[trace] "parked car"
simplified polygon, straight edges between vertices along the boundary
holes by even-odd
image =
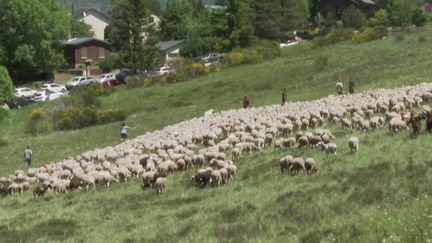
[[[35,102],[39,103],[44,102],[47,100],[47,96],[45,92],[37,92],[32,98]]]
[[[101,75],[95,79],[97,83],[102,84],[104,84],[106,82],[116,80],[116,78],[114,74],[110,73],[106,73]]]
[[[285,41],[287,42],[281,42],[280,44],[280,48],[284,48],[296,45],[298,44],[298,41],[290,39],[290,40]]]
[[[125,83],[125,79],[129,76],[133,75],[133,72],[126,70],[124,70],[120,72],[114,77],[116,78],[118,82],[123,83]]]
[[[167,74],[171,72],[173,70],[170,67],[164,66],[165,67],[161,67],[156,70],[155,71],[155,75],[158,75],[156,76]]]
[[[46,83],[41,86],[41,90],[46,92],[47,93],[64,92],[66,91],[66,87],[63,85],[58,84],[54,83]]]
[[[208,53],[207,55],[201,56],[195,58],[195,61],[205,63],[213,63],[217,62],[224,57],[224,54],[218,53]]]
[[[21,88],[16,88],[15,91],[15,97],[23,97],[30,98],[34,96],[37,92],[38,91],[25,87],[19,87]]]
[[[121,82],[120,80],[116,79],[112,80],[109,80],[105,82],[101,85],[103,85],[103,87],[107,87],[108,88],[114,86],[120,85],[123,84],[127,83],[125,82]],[[131,76],[127,76],[130,77],[134,75],[129,75]]]
[[[66,83],[66,89],[69,90],[70,90],[77,87],[82,86],[93,84],[95,82],[92,77],[76,76],[78,77],[75,77],[71,80]]]
[[[60,92],[55,92],[57,93],[51,93],[47,96],[47,100],[54,100],[59,98],[65,96],[65,94]]]

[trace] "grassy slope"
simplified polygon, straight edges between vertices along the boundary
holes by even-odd
[[[290,154],[315,157],[320,167],[318,175],[282,176],[277,169],[277,160],[287,153],[268,151],[239,161],[240,176],[232,185],[223,188],[198,190],[190,186],[188,182],[191,171],[170,176],[166,195],[157,198],[152,191],[140,192],[138,181],[126,184],[115,185],[110,189],[99,188],[93,192],[73,193],[63,196],[47,196],[44,200],[34,201],[29,194],[0,199],[0,241],[60,240],[97,242],[130,240],[153,241],[172,241],[179,239],[186,241],[198,241],[238,240],[272,241],[289,239],[293,241],[330,241],[334,238],[343,241],[376,241],[392,237],[400,237],[402,241],[423,241],[430,238],[432,201],[425,196],[431,195],[431,159],[428,152],[429,134],[413,139],[406,133],[391,137],[385,130],[360,135],[361,145],[359,154],[352,156],[347,153],[346,140],[349,135],[333,127],[338,138],[336,142],[341,149],[337,161],[324,161],[323,155],[316,151],[292,151]],[[426,67],[432,50],[427,42],[418,43],[417,38],[421,35],[432,38],[428,33],[410,35],[404,42],[396,42],[390,39],[359,45],[344,44],[312,50],[307,45],[285,50],[283,57],[263,64],[234,68],[196,80],[171,86],[160,86],[134,90],[120,89],[102,102],[105,106],[122,106],[132,115],[127,119],[130,125],[141,124],[131,135],[136,135],[196,116],[211,108],[219,110],[239,107],[243,95],[251,95],[253,105],[264,105],[280,102],[280,89],[287,86],[290,100],[306,100],[321,97],[334,91],[334,81],[338,76],[347,77],[352,73],[357,77],[359,90],[380,87],[391,87],[427,81],[432,71]],[[2,175],[12,171],[20,164],[22,150],[26,144],[31,144],[36,155],[36,164],[40,165],[70,155],[74,155],[89,149],[111,145],[118,142],[118,124],[112,124],[75,131],[28,138],[23,131],[30,107],[12,113],[1,129],[0,134],[8,138],[9,145],[0,149]],[[319,55],[329,58],[329,64],[321,73],[315,70],[313,62]]]

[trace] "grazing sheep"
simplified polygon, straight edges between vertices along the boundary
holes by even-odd
[[[211,175],[211,170],[201,169],[199,169],[197,173],[191,176],[191,181],[195,182],[196,185],[201,188],[205,187],[210,181]]]
[[[219,187],[222,183],[222,179],[221,172],[218,170],[213,170],[211,173],[211,180],[212,186],[217,186]]]
[[[427,118],[426,119],[426,127],[427,131],[431,133],[432,131],[432,116]]]
[[[389,125],[389,129],[392,133],[396,133],[395,132],[407,129],[407,125],[404,121],[399,118],[394,118],[390,120]]]
[[[317,172],[317,169],[315,161],[313,158],[306,158],[304,162],[305,168],[307,174],[311,174]]]
[[[350,120],[343,118],[342,120],[341,118],[341,123],[344,130],[351,129],[352,127],[352,122]]]
[[[327,157],[330,154],[336,156],[337,156],[337,148],[336,144],[332,143],[325,144],[322,142],[320,142],[315,146],[320,147],[325,153]]]
[[[34,198],[38,197],[42,197],[50,187],[50,185],[45,185],[41,184],[34,188],[33,193]]]
[[[167,178],[165,177],[160,177],[156,179],[155,183],[155,187],[156,189],[158,194],[160,194],[165,191]]]
[[[358,138],[353,136],[348,139],[348,145],[350,149],[350,150],[352,153],[356,153],[358,151],[359,147],[359,142]]]
[[[233,164],[229,164],[226,168],[228,172],[229,180],[230,180],[236,177],[237,175],[237,167]]]
[[[294,158],[292,163],[289,169],[290,172],[295,172],[293,173],[298,174],[301,170],[305,171],[305,167],[304,160],[301,158]]]
[[[412,115],[411,116],[411,117],[409,121],[409,124],[411,124],[413,129],[413,133],[417,136],[420,134],[421,126],[421,121],[419,117]]]
[[[152,187],[153,185],[153,183],[154,177],[156,173],[155,171],[151,171],[149,172],[144,172],[142,175],[143,187],[142,185],[143,189],[145,187]]]
[[[304,136],[299,137],[297,141],[298,142],[298,146],[299,148],[304,147],[304,148],[308,147],[309,143],[309,140],[307,136],[303,135]]]
[[[289,172],[289,170],[292,165],[294,159],[293,158],[291,155],[287,155],[289,156],[286,156],[280,159],[280,169],[282,173],[285,172]]]

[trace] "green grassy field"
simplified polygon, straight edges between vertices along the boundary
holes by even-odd
[[[332,241],[351,242],[379,241],[424,242],[432,239],[432,186],[432,158],[430,154],[430,135],[423,133],[419,138],[411,138],[409,131],[393,136],[385,129],[361,134],[354,132],[360,139],[360,151],[355,156],[349,153],[345,142],[352,133],[346,133],[338,127],[329,126],[337,137],[336,142],[340,149],[338,159],[326,159],[320,151],[310,150],[274,151],[270,149],[238,161],[239,176],[231,185],[218,188],[195,189],[188,180],[193,171],[175,174],[169,177],[166,195],[157,196],[153,190],[141,191],[139,179],[129,183],[117,184],[108,189],[99,187],[94,191],[72,193],[60,196],[49,194],[43,199],[34,200],[29,192],[19,196],[11,196],[0,199],[0,242],[46,242],[50,241],[91,242],[172,242],[176,241],[195,242],[241,241],[262,242],[328,242]],[[424,33],[406,35],[405,41],[396,41],[392,38],[358,45],[348,43],[314,49],[308,44],[284,50],[282,57],[262,64],[241,66],[229,69],[198,79],[169,86],[158,86],[133,90],[121,88],[103,100],[103,107],[116,107],[124,109],[129,115],[126,121],[132,126],[139,125],[138,129],[129,131],[132,137],[196,116],[211,108],[221,110],[240,107],[243,95],[252,96],[252,106],[258,106],[279,103],[281,90],[287,87],[291,101],[315,99],[333,93],[336,78],[353,76],[357,79],[358,91],[381,87],[395,87],[405,84],[428,82],[432,71],[428,66],[432,51],[430,41],[432,33]],[[0,149],[0,167],[3,175],[9,173],[22,165],[22,152],[27,144],[31,145],[35,154],[35,165],[41,165],[89,150],[119,143],[119,124],[110,124],[73,131],[31,137],[24,133],[25,124],[33,107],[28,107],[10,112],[9,118],[1,123],[0,136],[9,143]],[[297,176],[282,175],[278,168],[278,159],[287,154],[315,157],[319,167],[318,173],[311,176],[302,174]],[[328,58],[328,64],[320,72],[313,63],[320,57]],[[418,42],[419,36],[424,36],[427,42]]]

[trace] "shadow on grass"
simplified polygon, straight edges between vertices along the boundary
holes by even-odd
[[[57,219],[50,219],[34,226],[34,227],[30,229],[22,230],[11,229],[4,225],[0,226],[0,238],[1,242],[33,242],[38,239],[42,238],[51,241],[62,241],[66,240],[71,237],[74,237],[79,228],[76,222],[71,220]]]

